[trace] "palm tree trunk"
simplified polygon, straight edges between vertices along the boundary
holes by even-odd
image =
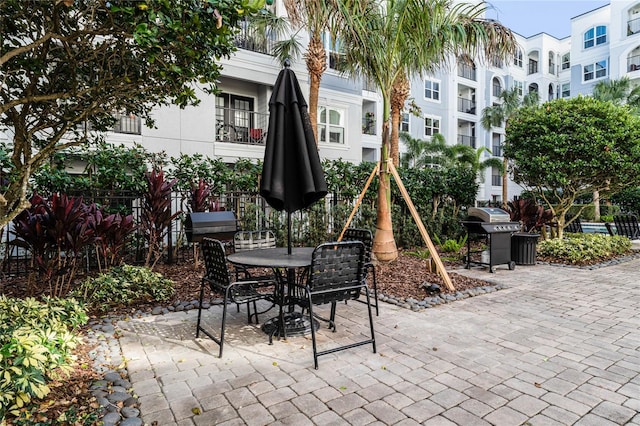
[[[505,210],[507,208],[508,196],[508,173],[507,169],[508,163],[506,156],[503,159],[503,163],[502,186],[502,206]]]
[[[316,143],[318,143],[317,124],[318,96],[321,78],[323,73],[326,69],[326,53],[322,41],[317,35],[313,35],[310,40],[305,59],[310,79],[309,102],[309,115]]]
[[[379,178],[376,230],[373,243],[372,251],[379,262],[387,262],[395,260],[398,256],[398,252],[393,233],[391,210],[391,199],[390,176],[387,167],[387,162],[389,158],[389,105],[388,103],[382,106],[384,110],[383,115],[381,158],[381,164]]]
[[[406,100],[410,94],[410,85],[408,80],[404,74],[400,74],[395,80],[392,88],[391,103],[391,132],[390,155],[396,168],[399,164],[399,133],[400,117]]]

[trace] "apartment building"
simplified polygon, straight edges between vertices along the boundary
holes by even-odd
[[[464,144],[474,148],[487,147],[493,156],[501,158],[501,148],[505,133],[505,128],[484,129],[480,122],[483,109],[499,101],[500,91],[516,87],[522,95],[537,90],[542,101],[591,93],[593,86],[599,81],[627,76],[634,82],[640,82],[640,0],[620,0],[594,10],[587,11],[571,19],[571,36],[561,39],[542,33],[526,38],[516,34],[520,48],[512,60],[504,63],[494,61],[484,62],[471,58],[456,58],[433,75],[412,80],[411,99],[422,109],[419,117],[404,111],[401,127],[415,138],[427,139],[436,133],[442,133],[449,144]],[[280,66],[269,53],[272,39],[255,40],[249,31],[243,31],[236,39],[239,49],[231,59],[225,61],[217,96],[201,94],[202,104],[182,110],[176,107],[159,108],[155,113],[157,129],[145,128],[137,117],[123,115],[107,139],[114,143],[137,143],[152,151],[164,151],[171,155],[200,153],[232,163],[239,158],[262,159],[268,124],[268,103]],[[337,159],[354,162],[379,160],[381,132],[381,99],[375,88],[340,75],[334,68],[338,56],[327,42],[328,68],[322,79],[318,115],[320,158]],[[481,183],[477,200],[501,202],[502,182],[498,170],[487,170]],[[292,64],[304,92],[308,93],[308,76],[304,62],[301,58]],[[520,193],[523,189],[510,180],[508,191],[509,197]],[[277,13],[283,14],[282,2],[276,1],[274,6]]]

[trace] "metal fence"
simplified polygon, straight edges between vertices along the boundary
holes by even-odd
[[[337,211],[350,211],[355,200],[341,200],[334,194],[328,194],[323,201],[307,209],[292,214],[292,244],[297,245],[309,245],[316,242],[327,241],[338,235],[344,225],[345,215],[336,214]],[[286,244],[286,213],[272,210],[258,193],[250,192],[230,192],[217,196],[217,207],[222,210],[233,211],[238,219],[240,228],[244,230],[273,229],[280,245]],[[172,200],[172,212],[182,212],[171,224],[164,241],[163,261],[169,263],[184,260],[193,253],[192,246],[187,240],[184,227],[186,216],[190,211],[188,204],[189,196],[185,194],[174,193]],[[14,244],[15,235],[11,224],[5,228],[0,245],[0,254],[1,270],[4,276],[19,276],[27,274],[34,269],[29,251]],[[131,214],[136,224],[141,224],[143,200],[141,196],[130,194],[95,193],[82,195],[85,203],[95,203],[110,213]],[[148,249],[142,229],[138,229],[132,237],[125,253],[125,262],[132,264],[143,264]],[[98,258],[94,248],[90,247],[85,250],[82,261],[85,272],[90,272],[98,269]]]

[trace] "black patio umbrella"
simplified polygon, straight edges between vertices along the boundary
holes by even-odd
[[[295,73],[289,68],[290,64],[286,62],[275,83],[269,103],[270,116],[260,188],[260,192],[270,206],[279,211],[287,211],[288,251],[291,255],[291,213],[309,206],[327,194],[327,187],[320,161],[308,111],[308,107],[301,90]]]

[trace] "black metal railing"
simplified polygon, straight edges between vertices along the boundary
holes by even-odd
[[[247,20],[240,23],[240,31],[235,36],[234,43],[237,47],[242,49],[273,56],[272,52],[277,41],[275,37],[270,35],[268,30],[265,34],[264,30],[259,30]]]
[[[635,71],[640,70],[640,55],[636,55],[627,58],[627,68],[628,72],[632,72]]]
[[[458,62],[458,76],[471,80],[476,81],[477,77],[476,74],[476,70],[473,66],[463,63]]]
[[[629,36],[637,33],[640,32],[640,18],[634,18],[636,19],[629,20],[627,23],[627,35]]]
[[[141,135],[141,118],[132,114],[117,114],[115,117],[117,118],[117,122],[114,126],[113,131],[117,133],[134,134]]]
[[[476,114],[476,103],[472,100],[460,97],[458,99],[458,111],[471,114]]]
[[[374,117],[369,117],[365,115],[362,120],[362,132],[363,134],[372,135],[376,135],[376,121]]]
[[[459,135],[458,134],[457,139],[459,145],[469,146],[475,149],[476,147],[476,138],[475,136],[465,135]]]
[[[218,108],[216,115],[216,133],[215,137],[217,142],[225,142],[241,144],[264,145],[266,141],[268,125],[268,120],[269,114],[230,108]]]
[[[497,157],[501,157],[502,155],[502,145],[498,144],[499,145],[493,145],[492,148],[492,155]]]

